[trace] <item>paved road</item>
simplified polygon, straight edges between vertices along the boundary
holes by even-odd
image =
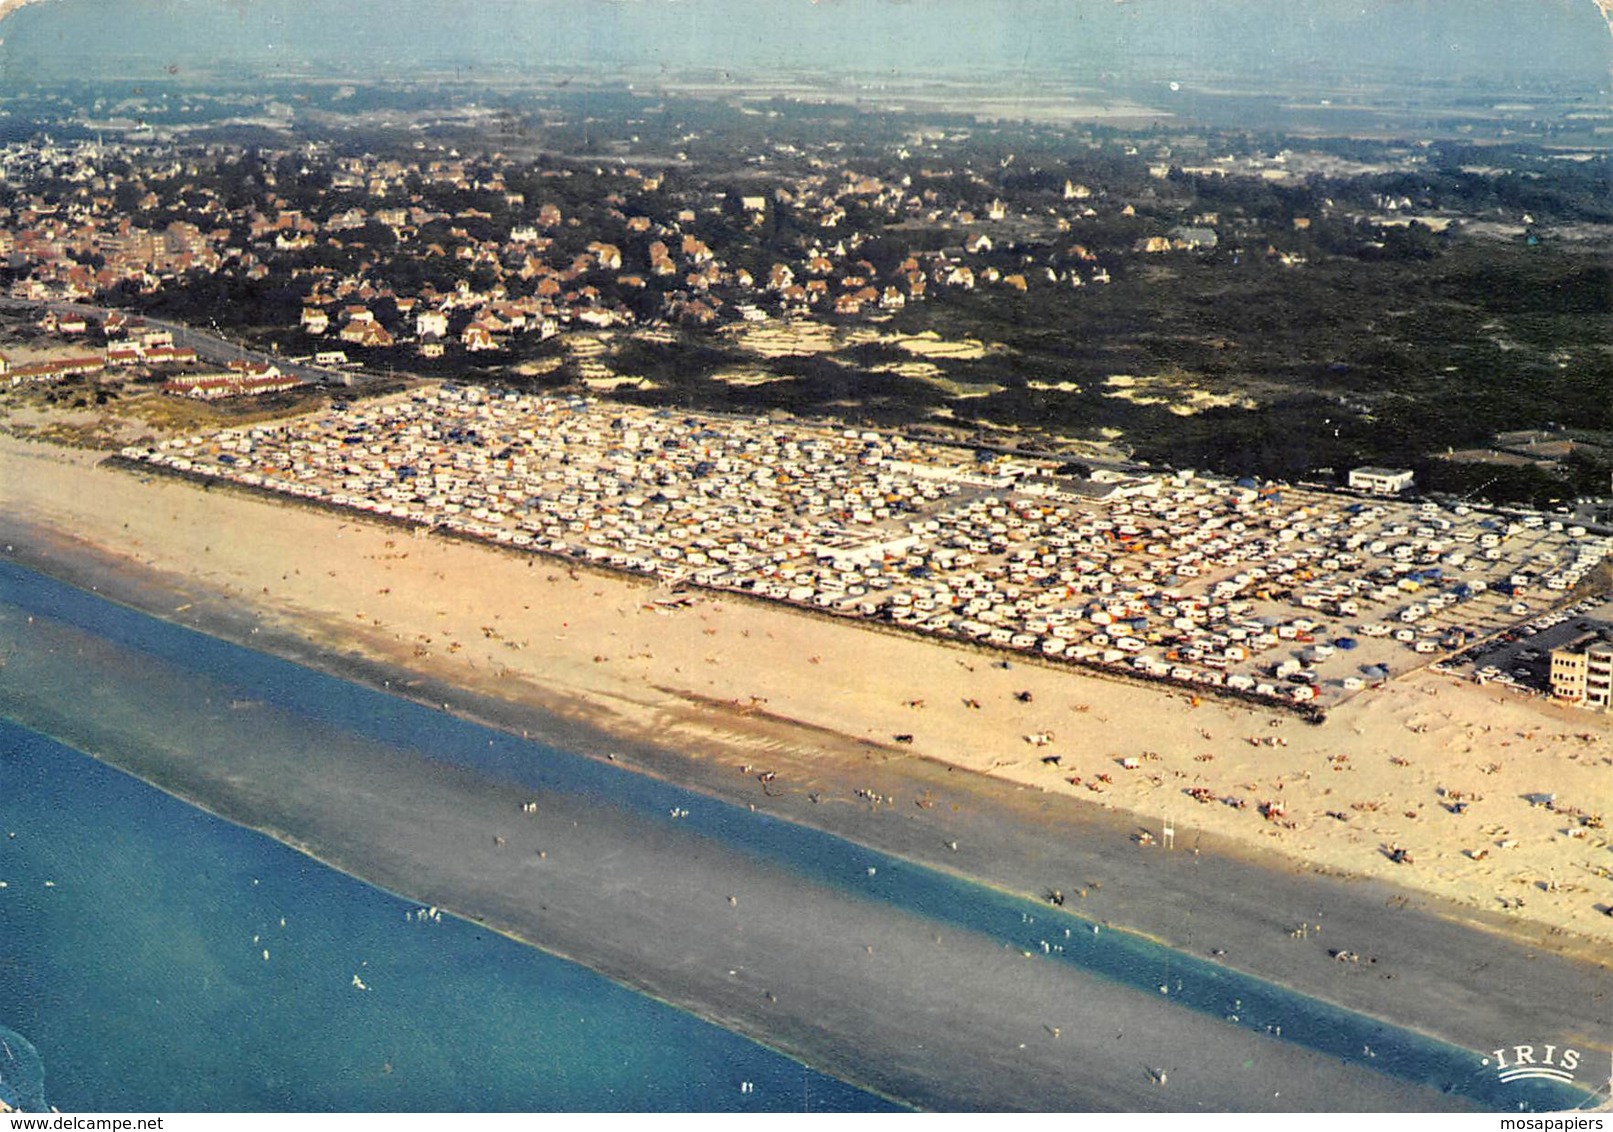
[[[177,347],[195,350],[199,358],[208,363],[221,366],[242,360],[276,365],[284,373],[314,384],[353,384],[364,379],[350,372],[291,361],[277,355],[252,348],[226,338],[216,326],[210,332],[190,326],[145,315],[130,315],[141,318],[149,327],[170,331]],[[32,301],[0,297],[0,309],[12,312],[31,312],[45,309],[61,314],[73,314],[102,321],[113,310],[93,305],[63,300]]]

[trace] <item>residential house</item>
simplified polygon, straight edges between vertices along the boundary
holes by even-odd
[[[395,341],[393,335],[377,322],[372,315],[368,318],[353,318],[345,324],[339,334],[340,339],[351,344],[375,348],[393,346]]]
[[[175,347],[171,346],[155,346],[141,349],[144,362],[150,366],[192,364],[199,360],[195,349]]]
[[[596,241],[590,243],[586,248],[593,254],[598,265],[602,270],[617,271],[622,267],[622,258],[620,250],[614,245],[602,242]]]
[[[79,356],[55,360],[30,363],[10,367],[7,372],[11,386],[58,381],[70,376],[98,373],[105,367],[105,360],[97,356]]]
[[[468,352],[479,352],[500,349],[500,344],[494,338],[492,332],[487,325],[479,321],[472,321],[460,334],[461,343]]]

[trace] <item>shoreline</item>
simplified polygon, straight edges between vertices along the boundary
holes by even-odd
[[[364,624],[347,631],[332,614],[249,597],[240,561],[210,579],[181,547],[154,545],[161,533],[155,509],[130,517],[141,529],[119,540],[116,523],[80,499],[78,534],[35,543],[50,561],[44,571],[173,621],[205,620],[214,634],[426,703],[444,695],[460,713],[514,733],[545,730],[599,758],[612,751],[625,766],[1008,891],[1038,897],[1055,887],[1071,892],[1103,879],[1073,910],[1195,954],[1221,946],[1227,964],[1287,987],[1474,1048],[1511,1041],[1513,1028],[1561,1027],[1574,1017],[1590,1039],[1605,1042],[1607,1007],[1574,990],[1597,978],[1596,937],[1561,934],[1562,925],[1499,915],[1340,869],[1327,861],[1307,866],[1280,845],[1188,825],[1195,812],[1173,803],[1179,848],[1196,839],[1203,855],[1136,845],[1139,823],[1159,834],[1159,818],[1138,819],[1150,810],[1050,789],[1036,778],[1037,766],[957,766],[932,751],[929,740],[904,750],[873,727],[843,730],[768,696],[750,700],[675,682],[584,680],[607,665],[597,659],[496,669],[496,653],[409,656]],[[309,562],[351,563],[363,554],[333,555],[306,535],[347,536],[376,554],[390,538],[407,544],[408,553],[463,565],[494,557],[478,546],[446,547],[339,517],[312,514],[295,523]],[[1049,683],[1075,684],[1095,715],[1102,699],[1136,699],[1186,714],[1168,694],[1103,685],[1070,673],[1017,668],[972,674],[1001,701],[1020,682],[1036,681],[1039,704]],[[1326,940],[1367,954],[1363,939],[1401,974],[1398,984],[1347,977],[1320,942],[1294,944],[1286,931],[1315,911],[1318,893],[1328,906]],[[696,619],[732,638],[719,617],[741,615],[767,635],[792,624],[789,611],[743,610],[709,599],[675,614],[635,613],[638,622],[673,625],[687,639]],[[225,522],[253,528],[265,504],[220,499],[188,486],[164,485],[157,495],[205,525],[209,509],[250,513]],[[114,486],[121,501],[137,500],[149,485],[46,449],[36,455],[75,483]],[[535,583],[576,594],[579,613],[588,589],[610,588],[624,621],[640,605],[612,579],[581,575],[579,581]],[[20,538],[17,509],[39,529],[66,525],[44,507],[43,491],[29,491],[25,508],[8,509],[6,538]],[[1191,714],[1218,727],[1252,726],[1259,712],[1220,705]],[[1535,998],[1500,1009],[1493,988],[1527,982]],[[891,647],[931,656],[936,666],[964,667],[958,656],[901,640]],[[797,630],[818,642],[859,636],[854,629],[815,624]],[[1472,955],[1484,973],[1448,971],[1439,956],[1452,950]],[[0,444],[0,458],[16,467],[19,444]],[[892,722],[928,718],[893,705]],[[895,800],[895,805],[873,806],[855,790]],[[982,769],[1014,772],[1021,782],[977,773]],[[427,586],[431,597],[448,606],[450,591]],[[130,559],[144,552],[153,559],[130,571]],[[1197,901],[1206,886],[1217,889],[1214,902]],[[176,617],[171,603],[183,600],[189,618]],[[504,574],[538,570],[505,562]],[[1574,961],[1544,955],[1546,948],[1576,956]],[[769,785],[755,778],[765,768],[777,776]],[[961,734],[942,736],[952,746],[970,741]],[[563,649],[551,648],[545,660],[564,661]]]
[[[991,796],[992,804],[1029,821],[1045,820],[1049,809],[1073,804],[1077,811],[1058,815],[1076,824],[1102,827],[1132,843],[1140,830],[1160,828],[1156,817],[1080,799],[1064,799],[1037,786],[998,777],[895,746],[730,701],[685,692],[676,723],[721,752],[715,758],[672,749],[656,730],[607,727],[604,697],[521,703],[355,650],[340,652],[317,646],[283,625],[264,635],[259,615],[245,615],[205,589],[170,590],[156,575],[139,580],[94,547],[73,548],[73,559],[14,552],[8,545],[6,557],[26,567],[140,612],[409,702],[481,726],[614,762],[662,781],[698,789],[724,800],[757,808],[769,798],[780,812],[809,796],[822,760],[805,753],[813,746],[840,758],[829,772],[841,778],[848,760],[863,760],[862,774],[885,782],[912,779],[911,789],[966,780],[962,793]],[[1550,925],[1471,908],[1395,882],[1306,863],[1273,847],[1243,842],[1185,824],[1177,830],[1179,842],[1190,832],[1195,842],[1258,872],[1304,875],[1369,886],[1399,907],[1421,906],[1431,914],[1511,943],[1560,952],[1565,959],[1604,969],[1597,940],[1554,931]],[[796,774],[771,779],[766,789],[748,772],[761,763],[731,764],[730,759],[754,758],[757,745],[766,747],[772,763],[786,763]],[[867,824],[822,820],[834,810],[803,810],[789,819],[835,834]],[[923,853],[913,860],[978,880],[987,880],[934,853]],[[186,621],[160,606],[175,592],[184,592]],[[1032,889],[999,879],[993,885],[1020,895],[1036,896]],[[0,537],[14,537],[14,524],[0,516]],[[1155,936],[1139,928],[1137,934],[1168,941],[1171,933]],[[866,828],[858,828],[858,838],[875,839]],[[878,804],[859,806],[878,816]]]
[[[543,792],[539,819],[516,817],[517,803],[534,789],[363,739],[359,741],[281,708],[218,712],[216,694],[186,713],[199,696],[193,680],[171,679],[170,662],[146,654],[136,687],[126,687],[119,647],[43,614],[20,635],[15,614],[0,628],[13,643],[12,677],[4,688],[8,716],[228,821],[246,825],[371,885],[445,910],[574,962],[885,1097],[932,1109],[1145,1109],[1188,1105],[1213,1109],[1464,1108],[1474,1103],[1263,1035],[1061,963],[1041,962],[974,930],[846,894],[667,822],[624,815],[611,799]],[[28,687],[53,687],[71,670],[102,708],[92,718],[29,696]],[[1170,1065],[1173,1089],[1162,1093],[1138,1066]],[[243,726],[252,735],[250,751],[228,741]],[[1113,1037],[1093,1017],[1125,1027]],[[981,993],[960,999],[955,988],[967,984]],[[1192,1064],[1180,1061],[1179,1044],[1194,1051]],[[129,730],[129,713],[146,725]]]

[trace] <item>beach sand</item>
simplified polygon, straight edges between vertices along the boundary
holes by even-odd
[[[647,583],[178,482],[96,467],[93,455],[2,439],[0,466],[7,540],[49,572],[106,588],[159,614],[380,684],[512,727],[569,719],[632,766],[1033,896],[1059,887],[1083,915],[1108,920],[1295,988],[1478,1049],[1554,1034],[1605,1049],[1610,1023],[1601,958],[1613,924],[1601,911],[1613,898],[1605,831],[1569,838],[1566,817],[1525,800],[1540,791],[1589,812],[1611,808],[1609,720],[1421,673],[1356,698],[1318,727],[1279,713],[1076,673],[865,629],[711,594],[670,610]],[[382,856],[351,870],[415,896],[428,879],[386,873]],[[1328,957],[1341,946],[1380,962],[1354,970]],[[1158,845],[1166,817],[1175,824],[1175,850]],[[1460,815],[1446,807],[1452,791],[1474,799]],[[1404,845],[1415,863],[1392,863],[1388,846]],[[1280,821],[1260,815],[1268,801],[1286,807]],[[1024,741],[1037,731],[1053,734],[1046,747]],[[1184,792],[1197,787],[1215,800],[1201,805]],[[1322,933],[1289,934],[1321,919]]]

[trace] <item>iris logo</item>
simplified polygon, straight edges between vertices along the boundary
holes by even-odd
[[[1579,1050],[1548,1044],[1535,1045],[1521,1044],[1508,1048],[1495,1050],[1483,1062],[1486,1066],[1494,1064],[1499,1081],[1508,1082],[1523,1079],[1541,1079],[1573,1083],[1575,1072],[1580,1064],[1582,1056]]]

